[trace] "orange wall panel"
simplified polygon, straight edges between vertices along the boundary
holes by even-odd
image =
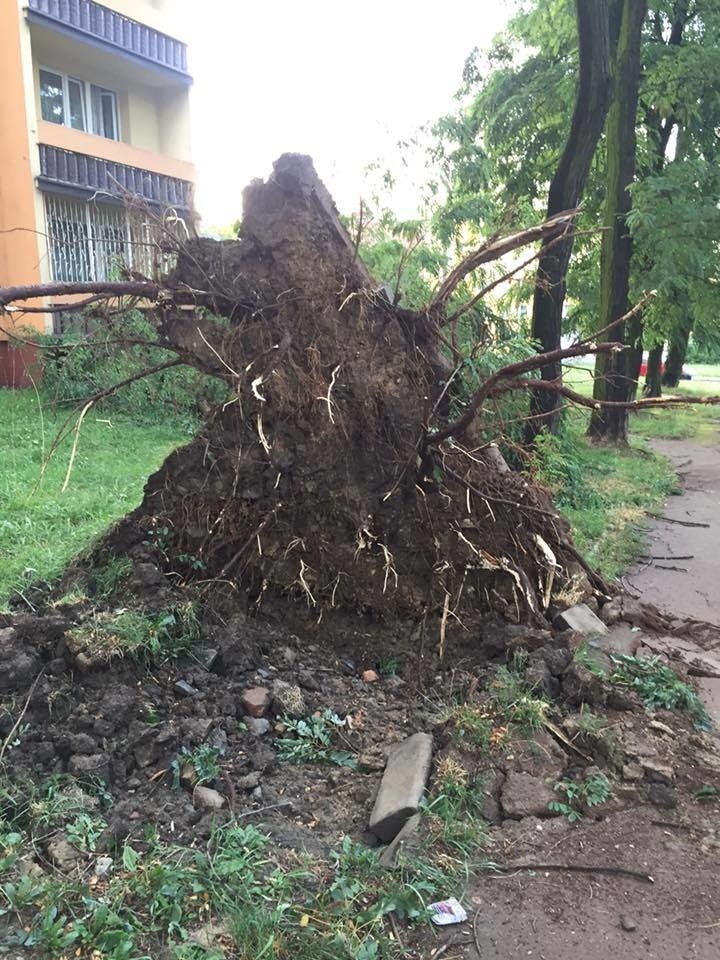
[[[20,11],[17,0],[1,0],[0,5],[0,37],[2,41],[2,55],[0,59],[0,89],[2,96],[0,103],[0,285],[40,283],[38,240],[36,233],[35,190],[31,172],[30,156],[31,144],[29,139],[21,39],[24,25],[20,20]],[[22,320],[23,325],[44,328],[44,315],[30,315]],[[0,326],[7,329],[13,325],[12,316],[5,315],[0,318]],[[7,339],[1,330],[0,339]]]

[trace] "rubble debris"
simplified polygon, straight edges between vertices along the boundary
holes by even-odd
[[[433,743],[432,735],[425,733],[416,733],[394,747],[390,753],[369,823],[370,830],[380,839],[387,843],[391,841],[413,814],[418,812],[420,801],[424,793],[430,769]]]

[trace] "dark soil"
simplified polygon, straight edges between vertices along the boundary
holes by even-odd
[[[590,683],[583,694],[609,726],[611,737],[586,735],[577,730],[577,687],[570,657],[580,638],[488,620],[470,630],[450,629],[445,661],[437,659],[436,641],[408,622],[395,627],[352,621],[283,623],[280,617],[261,621],[237,614],[224,626],[206,626],[194,658],[150,669],[125,659],[80,672],[65,633],[79,612],[76,608],[46,609],[45,614],[9,616],[0,635],[4,665],[0,736],[7,738],[32,687],[20,743],[4,755],[6,776],[40,781],[52,773],[70,773],[82,784],[105,778],[114,801],[105,815],[109,825],[97,851],[128,837],[141,849],[149,815],[162,836],[188,846],[205,842],[214,819],[243,818],[271,834],[279,862],[301,850],[323,857],[344,835],[374,845],[366,826],[389,746],[418,730],[434,733],[436,762],[448,755],[488,785],[486,814],[492,825],[488,860],[503,864],[542,863],[623,866],[652,874],[654,886],[615,876],[537,872],[498,877],[491,872],[470,880],[465,903],[478,911],[477,928],[482,957],[551,956],[607,956],[611,949],[623,956],[715,957],[717,909],[718,802],[702,805],[692,795],[702,785],[720,786],[720,755],[713,735],[696,731],[686,715],[663,711],[649,716],[635,696]],[[555,698],[550,720],[568,740],[544,732],[527,741],[503,743],[488,752],[459,749],[441,718],[442,706],[467,700],[480,705],[496,665],[507,662],[517,650],[528,650],[530,672]],[[352,719],[337,745],[357,757],[357,770],[326,764],[279,763],[273,741],[285,734],[279,703],[270,708],[270,731],[259,737],[243,727],[242,693],[258,685],[280,697],[283,683],[299,686],[304,715],[330,710]],[[614,797],[573,826],[563,817],[511,819],[504,814],[499,794],[507,773],[520,770],[552,783],[561,777],[579,777],[592,765],[611,776]],[[212,814],[194,808],[192,788],[173,789],[171,766],[181,748],[203,743],[221,747],[220,774],[211,785],[226,799],[226,808]],[[457,941],[455,955],[474,956],[468,925],[445,933],[429,948],[425,933],[405,931],[418,956],[427,957],[449,937]],[[390,649],[398,672],[366,683],[364,671],[387,669]],[[641,608],[627,600],[624,615],[634,622],[644,615]],[[651,769],[628,775],[624,769],[650,759]],[[42,844],[35,855],[41,867],[48,868]],[[652,770],[671,768],[670,777]]]

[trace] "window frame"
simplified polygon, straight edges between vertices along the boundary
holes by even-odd
[[[120,116],[118,91],[106,87],[98,83],[94,83],[45,64],[38,63],[37,67],[38,89],[39,96],[41,89],[41,71],[62,79],[62,99],[63,119],[61,124],[51,120],[42,121],[76,130],[116,142],[122,142],[122,133]],[[112,98],[112,110],[116,136],[112,138],[95,131],[92,97],[93,88],[97,89],[102,100],[103,95],[111,94]],[[74,127],[70,121],[70,105],[69,82],[75,83],[81,88],[84,128]]]

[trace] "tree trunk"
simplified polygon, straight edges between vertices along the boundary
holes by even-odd
[[[601,252],[601,295],[599,325],[602,329],[625,315],[629,309],[629,289],[632,243],[626,221],[631,205],[630,186],[634,179],[636,155],[636,120],[641,66],[640,59],[642,29],[647,7],[646,0],[623,0],[622,13],[614,71],[614,96],[607,125],[607,194],[603,224],[607,229],[603,236]],[[634,365],[638,360],[628,355],[628,351],[621,351],[596,360],[594,387],[594,399],[625,402],[633,397],[636,387]],[[628,410],[616,408],[603,408],[593,412],[588,432],[593,440],[627,443]],[[612,339],[622,342],[626,339],[633,352],[637,352],[639,331],[636,323],[628,330],[621,324],[612,331]]]
[[[680,322],[670,335],[668,353],[662,380],[662,385],[672,388],[678,387],[686,357],[692,325],[692,318],[687,310],[684,315],[684,321]]]
[[[647,371],[645,381],[644,395],[649,398],[662,396],[662,357],[664,350],[665,342],[660,342],[649,351],[648,358]]]
[[[602,132],[609,107],[612,87],[609,0],[576,0],[579,48],[579,87],[568,139],[549,191],[548,216],[576,207],[581,200],[593,157]],[[531,335],[541,346],[542,353],[560,348],[563,309],[566,292],[566,276],[574,243],[574,232],[571,228],[561,241],[545,248],[539,260],[534,298]],[[532,394],[526,438],[530,443],[541,430],[556,431],[559,418],[559,397],[547,392],[537,391]],[[555,380],[562,377],[562,368],[559,361],[541,370],[542,380]]]

